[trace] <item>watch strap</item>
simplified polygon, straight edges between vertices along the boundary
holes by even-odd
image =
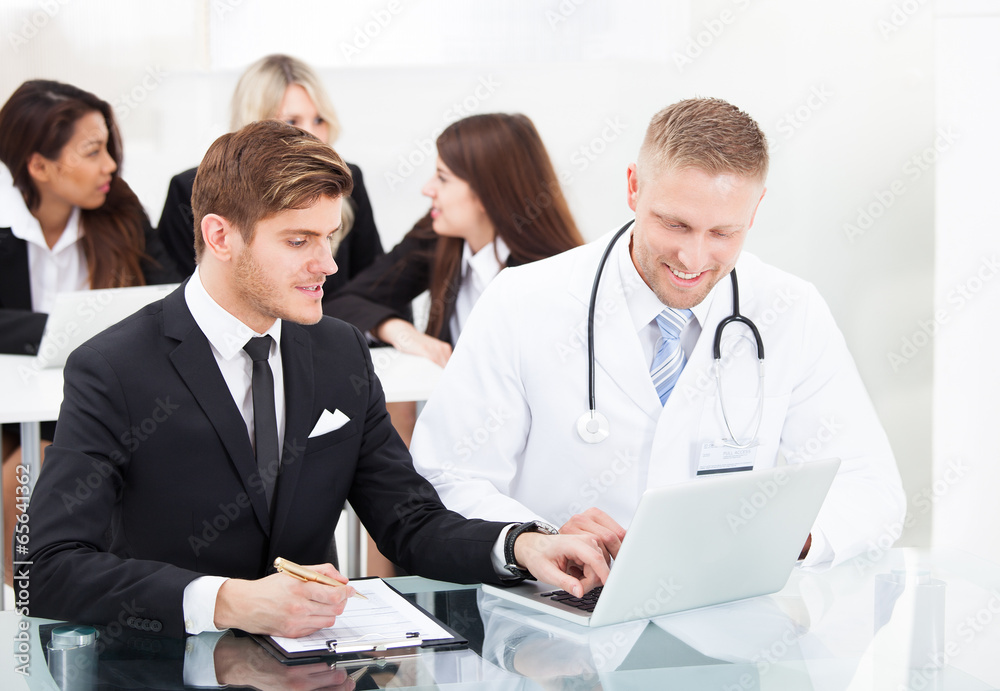
[[[522,534],[528,532],[540,532],[544,534],[558,534],[558,530],[549,524],[539,521],[529,521],[511,528],[507,533],[504,544],[504,551],[505,567],[512,576],[520,579],[535,580],[534,576],[527,570],[521,567],[517,562],[514,555],[514,545],[517,538]]]

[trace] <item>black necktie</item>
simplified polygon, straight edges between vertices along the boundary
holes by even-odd
[[[272,502],[278,465],[278,437],[275,407],[273,374],[268,362],[269,351],[273,340],[270,336],[252,337],[243,347],[253,361],[251,391],[252,389],[256,457],[258,469],[264,486],[267,503],[270,509]]]

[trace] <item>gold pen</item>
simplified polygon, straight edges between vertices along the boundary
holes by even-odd
[[[278,572],[282,572],[306,582],[314,582],[336,587],[344,587],[345,584],[332,578],[308,568],[302,566],[281,557],[277,557],[274,562],[274,567]],[[352,597],[368,600],[366,596],[356,591]]]

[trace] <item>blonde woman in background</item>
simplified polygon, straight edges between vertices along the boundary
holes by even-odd
[[[276,119],[304,129],[331,146],[340,134],[340,125],[330,100],[316,73],[305,63],[285,55],[269,55],[252,64],[240,78],[233,95],[231,107],[231,129],[235,131],[254,121]],[[338,272],[328,277],[324,286],[324,302],[352,277],[371,264],[383,251],[360,168],[353,164],[347,163],[353,178],[354,186],[348,202],[343,205],[343,228],[335,254]],[[191,192],[197,168],[192,168],[173,177],[170,182],[158,229],[167,250],[180,272],[185,276],[190,275],[195,268]]]

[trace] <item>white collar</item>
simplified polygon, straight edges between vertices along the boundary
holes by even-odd
[[[200,278],[199,267],[196,268],[185,288],[185,300],[190,311],[197,324],[216,351],[226,360],[236,357],[251,337],[269,335],[273,338],[272,354],[279,351],[281,331],[282,320],[276,319],[273,325],[263,333],[257,333],[217,303],[207,291]]]
[[[461,262],[462,277],[466,275],[470,267],[484,285],[491,282],[505,265],[510,255],[510,250],[501,237],[496,236],[494,240],[483,247],[474,255],[467,241],[463,245],[463,254]]]
[[[8,227],[15,237],[39,247],[45,251],[56,254],[78,242],[82,235],[79,207],[74,207],[67,222],[66,227],[54,246],[50,249],[45,239],[39,222],[30,212],[19,189],[15,187],[9,172],[5,166],[0,166],[0,227]]]
[[[628,233],[628,242],[623,242],[618,249],[618,260],[623,286],[634,286],[634,290],[626,291],[626,299],[633,325],[637,332],[651,323],[664,308],[663,304],[641,276],[635,266],[630,253],[631,233]],[[719,287],[718,282],[702,302],[691,308],[693,315],[699,326],[704,326],[716,293]]]

